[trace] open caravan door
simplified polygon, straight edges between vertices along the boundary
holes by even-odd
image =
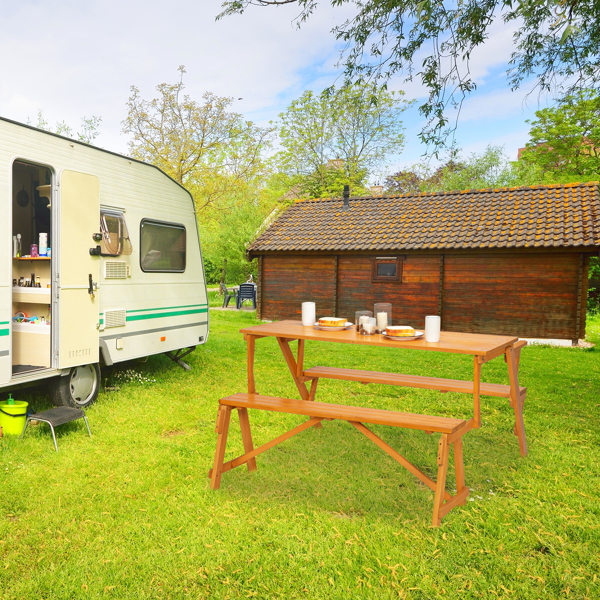
[[[90,249],[96,247],[93,234],[98,233],[100,216],[99,181],[96,176],[66,170],[61,173],[60,186],[60,236],[58,313],[59,317],[58,354],[58,366],[62,369],[73,367],[68,376],[61,377],[54,400],[56,404],[84,407],[92,403],[98,394],[99,384],[99,300],[96,285],[99,280],[99,256],[90,254]]]

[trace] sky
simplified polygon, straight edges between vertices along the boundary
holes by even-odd
[[[126,155],[128,138],[121,130],[131,86],[136,85],[142,98],[153,99],[157,84],[177,82],[179,65],[186,65],[185,92],[199,101],[204,91],[235,98],[233,110],[262,125],[271,121],[305,90],[319,91],[339,80],[341,69],[338,65],[340,48],[330,30],[350,14],[350,7],[333,8],[324,2],[299,30],[293,20],[299,10],[295,5],[273,8],[251,8],[245,13],[215,21],[222,0],[171,0],[167,2],[155,0],[22,0],[15,2],[0,0],[3,30],[0,40],[0,116],[35,125],[39,110],[50,124],[64,121],[76,130],[83,117],[100,116],[102,121],[96,145]],[[473,55],[470,67],[479,88],[463,104],[455,141],[465,154],[483,151],[488,144],[504,146],[507,157],[516,160],[517,150],[526,143],[529,127],[525,120],[535,118],[534,112],[548,105],[533,94],[527,97],[530,87],[511,93],[505,74],[512,47],[512,31],[500,22],[495,22],[488,41]],[[406,143],[401,154],[391,158],[389,173],[419,161],[426,150],[417,137],[424,121],[415,107],[404,113]],[[403,90],[408,98],[422,103],[425,91],[418,82],[404,83],[400,75],[389,82],[392,89]]]

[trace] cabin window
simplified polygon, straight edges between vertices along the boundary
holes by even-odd
[[[143,219],[141,225],[140,246],[140,262],[142,270],[146,272],[184,272],[186,264],[186,231],[183,225]]]
[[[101,246],[101,254],[105,256],[113,256],[128,255],[132,253],[132,247],[129,236],[127,227],[123,213],[118,211],[101,209],[101,213],[100,224],[102,237]]]
[[[404,257],[377,257],[372,260],[372,282],[390,282],[401,281],[403,260]]]

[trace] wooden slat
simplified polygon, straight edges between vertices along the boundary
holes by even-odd
[[[444,270],[444,255],[441,255],[440,258],[439,277],[438,300],[438,316],[442,317],[443,299]]]
[[[574,346],[578,343],[580,330],[581,316],[581,312],[579,309],[582,300],[583,282],[584,260],[584,255],[580,253],[579,267],[578,272],[577,295],[577,308],[578,308],[576,316],[575,329],[573,337]]]
[[[465,381],[422,376],[385,373],[380,372],[317,366],[304,371],[304,377],[313,377],[371,383],[436,390],[444,392],[453,392],[474,394],[474,385],[472,381]],[[510,386],[501,384],[481,383],[480,395],[510,398]],[[527,388],[521,387],[521,393],[525,393]]]
[[[369,408],[348,406],[275,397],[264,396],[256,394],[239,393],[227,397],[220,400],[220,404],[225,406],[250,408],[329,419],[335,419],[393,426],[426,431],[434,431],[444,433],[453,433],[466,424],[465,420],[400,412]]]

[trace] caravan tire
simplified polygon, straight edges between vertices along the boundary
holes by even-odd
[[[98,364],[91,364],[71,368],[70,373],[66,376],[58,377],[53,388],[53,403],[57,406],[66,406],[84,409],[94,403],[98,396],[100,385],[100,369]]]

